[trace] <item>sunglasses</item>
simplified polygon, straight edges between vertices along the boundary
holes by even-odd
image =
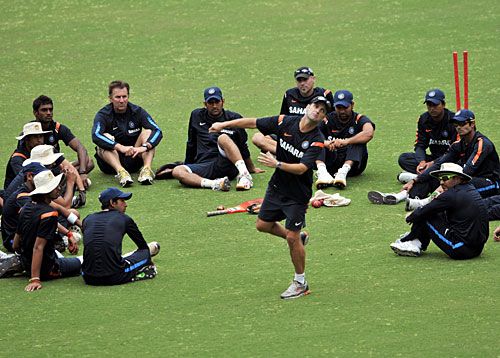
[[[447,181],[457,176],[455,175],[447,175],[443,176],[440,176],[439,179],[441,181]]]

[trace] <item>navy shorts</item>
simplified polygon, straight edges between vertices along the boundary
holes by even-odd
[[[261,207],[258,216],[262,220],[266,222],[278,222],[286,219],[285,226],[286,229],[292,231],[299,231],[306,226],[305,214],[307,210],[308,204],[300,203],[297,202],[292,199],[277,192],[273,189],[268,187]]]
[[[200,163],[192,164],[185,164],[193,173],[198,175],[203,178],[210,179],[214,179],[221,178],[227,176],[230,180],[234,179],[238,175],[238,171],[234,164],[230,160],[220,155],[214,160]]]
[[[81,263],[78,258],[72,257],[74,258],[56,258],[53,266],[50,272],[46,273],[41,273],[41,278],[43,281],[48,280],[62,278],[67,277],[71,277],[80,275],[81,271]]]
[[[118,152],[121,165],[130,173],[135,173],[139,171],[143,165],[143,158],[139,155],[134,158],[131,156],[127,156],[120,152]],[[106,174],[116,174],[116,170],[105,161],[97,154],[97,146],[96,148],[96,152],[94,156],[101,171]]]
[[[82,273],[83,278],[86,284],[91,285],[101,286],[116,285],[122,284],[130,282],[136,275],[139,270],[145,266],[151,264],[151,258],[150,254],[149,249],[136,250],[136,251],[130,255],[124,258],[125,266],[123,270],[108,276],[104,276],[100,277],[90,276]]]

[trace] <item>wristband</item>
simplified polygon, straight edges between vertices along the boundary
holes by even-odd
[[[73,236],[73,232],[72,231],[68,231],[66,234],[66,235],[68,238],[72,238]]]
[[[148,147],[147,143],[143,143],[145,144],[140,145],[146,149],[146,152],[149,151],[149,147]]]
[[[33,277],[29,279],[29,283],[35,282],[39,282],[41,281],[39,277]]]
[[[68,215],[67,219],[69,223],[74,224],[78,219],[77,215],[76,215],[72,212]]]

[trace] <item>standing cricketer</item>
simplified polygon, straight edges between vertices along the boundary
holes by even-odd
[[[331,106],[330,102],[323,96],[313,98],[302,116],[289,116],[283,115],[260,118],[245,118],[222,122],[213,123],[210,132],[219,132],[227,127],[238,128],[258,128],[264,135],[275,134],[277,138],[277,145],[276,157],[270,153],[260,153],[258,161],[264,165],[276,169],[269,183],[265,196],[256,224],[257,230],[269,233],[287,240],[290,252],[291,259],[295,269],[295,276],[289,287],[281,294],[281,298],[288,299],[300,297],[309,293],[309,287],[305,277],[305,251],[304,246],[308,240],[308,234],[300,231],[305,225],[305,215],[309,199],[312,195],[313,168],[324,147],[324,138],[317,127],[325,117]],[[285,227],[278,222],[286,219]]]

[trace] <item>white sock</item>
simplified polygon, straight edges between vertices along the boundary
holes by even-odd
[[[299,274],[295,273],[294,278],[294,280],[300,283],[300,284],[304,284],[305,282],[305,273]]]
[[[320,174],[329,174],[326,167],[326,164],[322,162],[318,163],[317,164],[317,172]]]
[[[351,169],[351,165],[350,165],[346,163],[345,163],[339,171],[341,171],[347,174]]]
[[[201,181],[201,187],[204,188],[208,188],[212,189],[216,184],[216,181],[214,180],[207,179],[203,178]]]
[[[239,172],[240,176],[244,176],[249,175],[249,172],[244,161],[245,160],[240,160],[236,161],[235,165]]]
[[[406,200],[406,199],[408,196],[408,192],[405,190],[402,191],[396,194],[395,195],[396,198],[398,203],[401,201]]]

